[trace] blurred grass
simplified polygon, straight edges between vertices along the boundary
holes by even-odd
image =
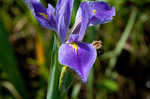
[[[109,64],[109,66],[106,72],[106,75],[111,76],[112,75],[112,71],[117,61],[117,58],[121,53],[123,49],[128,38],[130,34],[134,24],[135,24],[135,20],[137,13],[137,9],[133,8],[130,16],[126,27],[119,41],[118,40],[118,45],[117,43],[116,47],[112,53],[113,56],[111,58]],[[108,55],[108,53],[110,52],[106,53],[105,54],[103,57],[106,57],[107,55],[109,56],[110,56],[110,54]]]
[[[20,94],[20,95],[26,99],[27,99],[28,95],[27,96],[26,88],[25,88],[23,80],[20,73],[19,68],[17,64],[16,57],[15,59],[14,54],[11,46],[9,41],[8,40],[8,32],[5,31],[7,30],[5,30],[3,25],[1,21],[0,22],[0,64],[2,65],[2,69],[6,74],[7,80],[11,82],[10,83],[14,84],[13,85]]]

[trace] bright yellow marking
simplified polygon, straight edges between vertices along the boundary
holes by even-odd
[[[43,16],[45,19],[48,19],[48,15],[47,15],[43,13],[39,12],[39,15]]]
[[[75,43],[71,43],[72,46],[75,50],[77,53],[78,45]]]
[[[91,12],[93,12],[94,15],[96,11],[95,9]]]

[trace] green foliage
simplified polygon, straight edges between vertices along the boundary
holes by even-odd
[[[104,80],[100,82],[102,83],[98,86],[109,93],[110,91],[111,93],[114,92],[118,90],[118,86],[116,82],[112,80]]]
[[[59,89],[62,95],[67,93],[67,92],[71,86],[72,84],[73,78],[73,74],[70,68],[66,66],[65,65],[62,69],[60,76],[59,83]]]
[[[2,69],[5,73],[8,81],[11,81],[9,82],[13,84],[13,85],[20,94],[20,95],[26,99],[27,99],[27,95],[23,80],[20,73],[19,68],[17,64],[16,58],[15,57],[11,46],[9,41],[8,40],[8,32],[5,31],[7,30],[5,30],[3,25],[1,21],[0,22],[0,62]]]
[[[59,99],[58,83],[59,72],[59,68],[58,65],[59,67],[58,58],[58,49],[56,37],[54,35],[53,46],[51,57],[51,63],[50,67],[51,65],[50,69],[49,80],[48,84],[47,99]]]

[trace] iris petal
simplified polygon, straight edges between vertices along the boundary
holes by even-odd
[[[66,38],[66,34],[69,27],[71,14],[74,0],[59,0],[56,7],[56,19],[58,23],[57,26],[58,24],[57,29],[57,31],[60,37],[61,42],[64,42]]]
[[[45,8],[40,1],[41,0],[27,0],[26,2],[29,6],[29,7],[32,11],[35,17],[40,24],[44,27],[49,29],[56,30],[56,22],[54,14],[55,10],[49,3],[48,9]]]
[[[91,1],[89,2],[85,2],[87,3],[90,10],[90,17],[91,15],[90,20],[90,26],[100,24],[106,23],[110,21],[110,19],[111,21],[114,15],[115,17],[115,8],[110,6],[110,5],[105,2],[99,1],[93,2],[95,1]]]
[[[86,43],[77,43],[77,47],[72,45],[73,44],[62,44],[59,50],[59,57],[58,55],[59,61],[60,63],[67,66],[71,68],[78,73],[84,82],[86,82],[88,77],[88,74],[90,70],[96,59],[97,53],[96,54],[96,50],[93,46],[93,45]]]
[[[77,42],[82,40],[85,34],[86,30],[89,27],[87,26],[92,26],[94,25],[106,23],[110,21],[110,19],[111,21],[114,15],[115,17],[115,10],[114,8],[109,6],[107,3],[98,1],[90,1],[88,2],[82,2],[80,5],[80,7],[77,12],[75,24],[71,35],[70,36],[68,41],[71,42]]]
[[[85,34],[87,27],[88,29],[90,14],[89,13],[90,9],[89,11],[87,3],[83,2],[84,3],[81,3],[79,8],[77,12],[76,19],[73,31],[72,31],[72,35],[71,34],[69,41],[73,40],[77,40],[75,41],[73,42],[80,41],[83,39],[83,38]],[[76,35],[74,34],[78,35],[78,39],[75,39],[71,38],[76,36],[71,36],[74,35]]]
[[[56,30],[57,28],[57,23],[55,15],[54,17],[55,10],[52,5],[48,4],[47,12],[48,16],[48,20],[50,20],[49,23],[50,25],[51,23],[51,27],[54,27],[54,30],[58,31]]]

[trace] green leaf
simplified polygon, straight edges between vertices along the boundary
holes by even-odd
[[[58,50],[56,36],[54,36],[53,49],[52,48],[51,59],[50,73],[49,76],[48,88],[47,95],[47,99],[59,99],[58,83],[59,72],[59,68],[58,65],[59,67],[58,58]]]
[[[101,88],[109,92],[113,92],[118,90],[118,86],[116,82],[112,80],[103,80],[100,85],[100,89]]]
[[[65,66],[62,68],[62,71],[60,75],[59,84],[59,89],[62,95],[66,93],[67,93],[67,92],[71,86],[72,85],[73,75],[72,71],[69,67]]]
[[[27,97],[27,93],[22,79],[20,74],[19,69],[17,65],[16,59],[15,57],[9,41],[8,38],[8,34],[5,30],[1,21],[0,22],[0,64],[2,65],[2,69],[6,74],[7,79],[13,84],[16,89],[21,95],[24,99],[28,99]]]
[[[81,88],[81,84],[79,83],[75,85],[72,92],[71,99],[77,99],[77,97],[79,93]]]

